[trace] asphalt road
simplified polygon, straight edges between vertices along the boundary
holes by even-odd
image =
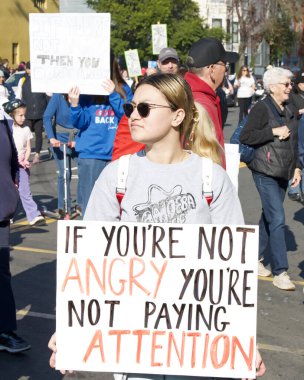
[[[11,237],[12,246],[11,257],[11,266],[18,319],[18,333],[32,344],[31,350],[19,355],[11,355],[0,351],[0,380],[46,380],[63,378],[59,373],[49,368],[48,362],[50,354],[46,344],[55,328],[56,239],[56,221],[48,220],[46,226],[29,227],[20,209],[12,226]],[[258,340],[262,354],[267,366],[267,372],[262,379],[269,380],[281,379],[294,380],[304,379],[304,295],[303,291],[304,281],[304,258],[303,254],[304,242],[303,226],[304,220],[304,210],[302,204],[285,199],[286,225],[286,232],[290,267],[289,274],[296,284],[296,292],[284,292],[274,287],[270,280],[259,279],[258,302]],[[56,168],[54,160],[47,160],[31,168],[31,186],[34,197],[39,205],[45,205],[50,210],[56,209]],[[239,193],[246,221],[250,224],[258,224],[261,207],[259,198],[248,169],[245,167],[240,169],[239,182]],[[227,124],[224,131],[227,143],[236,125],[238,109],[230,109]],[[72,376],[66,376],[64,378],[112,380],[111,374],[78,373]],[[72,192],[75,196],[76,183],[73,179]],[[48,147],[44,140],[44,148]]]

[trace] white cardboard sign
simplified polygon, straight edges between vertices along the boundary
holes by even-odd
[[[66,93],[74,86],[78,86],[82,94],[108,94],[101,85],[102,81],[110,78],[110,13],[59,13],[51,14],[46,13],[42,14],[29,14],[30,26],[30,51],[32,92]]]
[[[257,298],[258,226],[234,226],[187,224],[163,224],[60,221],[58,225],[57,282],[57,302],[56,311],[57,351],[56,366],[61,369],[124,373],[141,373],[227,377],[236,378],[255,378],[256,316]]]
[[[140,76],[142,75],[140,62],[139,58],[138,51],[137,49],[131,49],[124,52],[125,56],[126,63],[129,77],[135,77]]]
[[[152,46],[153,54],[159,54],[159,53],[163,47],[164,48],[168,47],[167,42],[167,25],[165,24],[153,24],[152,26],[151,24],[152,34]]]

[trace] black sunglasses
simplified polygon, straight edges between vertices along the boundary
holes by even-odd
[[[138,114],[141,116],[139,117],[145,118],[149,116],[150,112],[151,109],[156,108],[173,108],[170,106],[160,105],[149,103],[141,102],[136,105],[132,103],[125,103],[123,106],[124,111],[125,115],[129,118],[133,112],[136,107],[138,112]]]

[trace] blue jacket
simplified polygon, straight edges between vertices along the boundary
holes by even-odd
[[[53,94],[44,113],[43,118],[44,127],[47,135],[48,139],[54,138],[66,144],[69,140],[70,133],[75,128],[71,122],[70,113],[70,107],[68,103],[62,94]],[[66,133],[61,131],[59,132],[55,129],[59,126],[63,127],[67,129]],[[53,118],[55,118],[55,123],[53,119]]]
[[[80,97],[80,104],[76,107],[71,107],[71,116],[73,125],[80,130],[76,140],[76,144],[75,148],[79,155],[79,158],[85,158],[107,160],[111,160],[114,141],[119,121],[123,115],[123,105],[125,101],[115,90],[112,94],[105,98],[104,104],[93,104],[94,98],[95,97],[86,95]],[[128,85],[124,85],[124,88],[126,96],[126,102],[130,102],[133,96],[131,90]]]

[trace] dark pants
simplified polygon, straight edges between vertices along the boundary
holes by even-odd
[[[250,98],[238,98],[239,112],[239,124],[243,119],[244,117],[248,115],[248,111],[250,107],[252,101],[252,97],[248,97]]]
[[[288,269],[288,264],[286,243],[285,236],[285,214],[283,204],[288,184],[288,180],[270,177],[260,173],[252,172],[253,178],[261,199],[262,207],[262,213],[259,225],[259,252],[260,258],[263,258],[266,250],[269,244],[271,258],[272,272],[274,275],[278,275]]]
[[[42,144],[43,138],[42,140],[43,128],[43,120],[41,119],[26,119],[25,124],[23,125],[30,127],[31,130],[34,134],[35,132],[35,153],[40,154],[40,152],[42,148]]]
[[[0,333],[13,331],[17,329],[16,320],[16,313],[15,302],[11,284],[10,261],[9,238],[10,222],[0,222]]]

